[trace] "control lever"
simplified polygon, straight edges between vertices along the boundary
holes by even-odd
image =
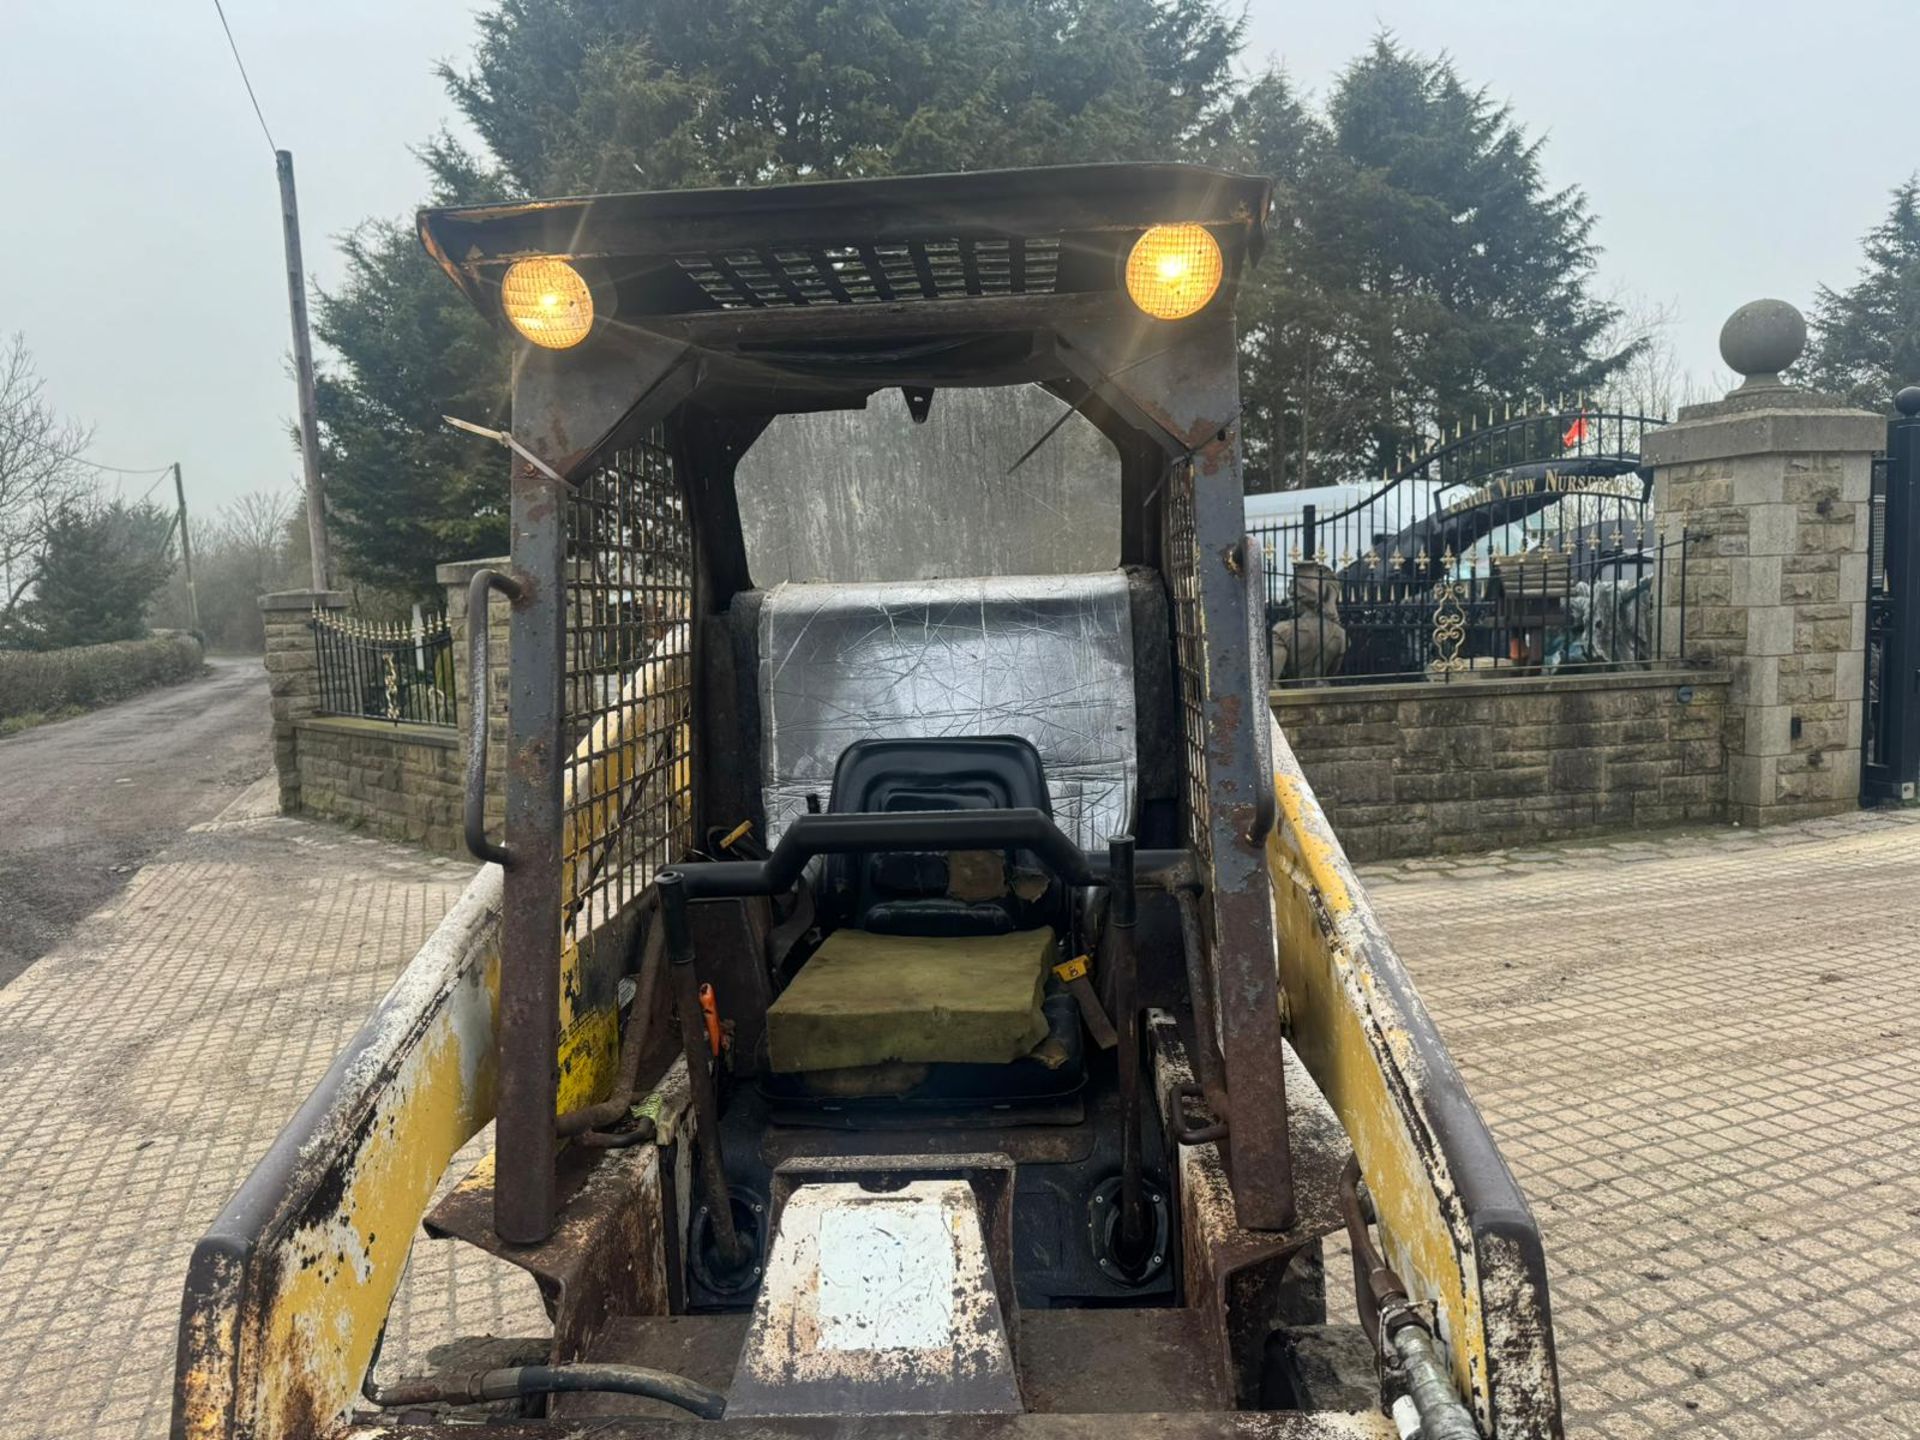
[[[688,919],[684,878],[678,872],[666,871],[656,877],[668,961],[696,1121],[695,1145],[702,1198],[707,1210],[719,1273],[730,1276],[743,1272],[751,1258],[736,1226],[722,1162],[719,1131],[719,1111],[713,1072],[714,1056],[695,967],[695,951]]]
[[[1120,1192],[1121,1215],[1117,1260],[1129,1267],[1139,1267],[1147,1260],[1151,1245],[1142,1181],[1139,1006],[1135,928],[1137,913],[1134,837],[1120,834],[1109,839],[1109,905],[1104,938],[1118,1035],[1118,1070],[1122,1117],[1122,1168]]]

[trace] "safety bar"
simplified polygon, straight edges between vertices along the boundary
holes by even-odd
[[[806,814],[792,820],[765,860],[708,862],[674,867],[690,900],[783,894],[798,880],[807,862],[817,855],[909,850],[965,850],[1015,848],[1032,853],[1049,871],[1072,886],[1105,885],[1110,870],[1109,857],[1084,853],[1042,810],[1030,808],[939,811],[865,812]],[[1136,875],[1163,885],[1182,883],[1195,873],[1190,852],[1176,849],[1137,851]]]
[[[499,590],[512,604],[525,592],[522,583],[493,569],[480,569],[471,578],[468,594],[469,733],[464,780],[464,839],[469,850],[478,860],[507,867],[512,861],[508,848],[487,837],[485,819],[489,716],[489,592]]]

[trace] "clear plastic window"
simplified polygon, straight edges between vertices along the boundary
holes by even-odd
[[[738,465],[736,481],[750,575],[761,589],[786,581],[895,581],[978,576],[1088,573],[1116,568],[1120,553],[1120,460],[1116,448],[1091,422],[1036,385],[936,391],[927,421],[915,425],[899,390],[876,392],[866,409],[783,415],[775,419]],[[1044,443],[1015,469],[1015,462],[1045,435]]]

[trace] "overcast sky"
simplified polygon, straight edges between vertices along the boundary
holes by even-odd
[[[1884,214],[1889,190],[1920,162],[1920,92],[1913,87],[1913,0],[1613,0],[1583,7],[1537,0],[1251,0],[1249,64],[1277,57],[1306,89],[1321,93],[1382,24],[1423,53],[1444,49],[1547,140],[1549,181],[1582,185],[1599,217],[1600,288],[1676,305],[1679,361],[1703,376],[1717,364],[1716,331],[1732,307],[1765,294],[1808,305],[1816,284],[1851,281],[1863,232]],[[57,406],[96,427],[95,460],[135,468],[183,462],[191,506],[209,513],[243,492],[292,484],[299,469],[286,432],[294,406],[273,162],[227,52],[211,0],[0,0],[0,332],[24,331]],[[409,148],[451,118],[432,63],[468,52],[476,0],[226,0],[275,139],[296,154],[309,275],[325,288],[341,276],[333,239],[365,217],[410,215],[425,185]]]

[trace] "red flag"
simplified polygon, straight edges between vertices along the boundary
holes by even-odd
[[[1582,413],[1578,416],[1564,433],[1562,439],[1563,448],[1571,448],[1588,437],[1590,430],[1586,416]]]

